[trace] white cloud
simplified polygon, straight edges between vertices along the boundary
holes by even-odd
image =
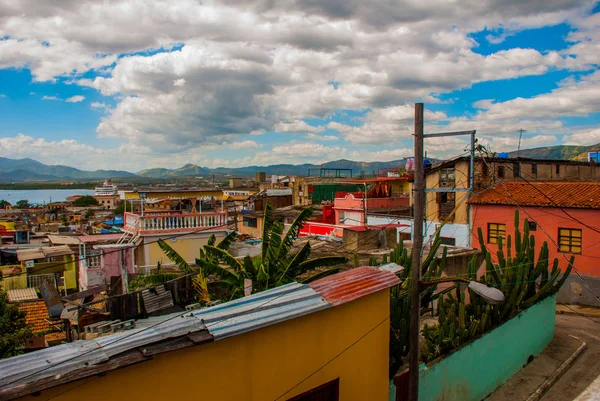
[[[55,96],[44,96],[40,99],[45,100],[47,100],[60,101],[61,99]]]
[[[70,103],[75,103],[82,102],[85,98],[85,97],[80,95],[77,95],[70,97],[65,100],[65,102]]]
[[[305,138],[317,141],[331,141],[340,139],[337,136],[333,135],[326,135],[316,134],[311,132],[305,135]]]
[[[0,2],[0,68],[30,68],[34,81],[52,81],[60,77],[82,86],[92,87],[117,101],[113,109],[94,101],[89,107],[105,110],[97,129],[99,138],[115,138],[131,149],[137,149],[140,158],[168,151],[193,158],[198,149],[260,149],[254,141],[245,140],[245,135],[269,132],[301,133],[303,140],[324,141],[345,140],[351,146],[376,146],[402,149],[412,133],[413,101],[440,102],[440,94],[481,82],[542,74],[559,69],[575,71],[589,70],[600,64],[600,17],[589,16],[590,2],[583,0],[557,0],[542,2],[471,1],[461,4],[431,0],[405,0],[399,4],[382,1],[370,2],[368,7],[356,0],[319,2],[290,0],[241,2],[237,0],[125,1],[118,2],[70,1],[43,3],[33,0]],[[521,126],[534,135],[557,135],[567,133],[555,116],[586,115],[598,110],[597,85],[591,76],[579,82],[567,82],[547,95],[497,102],[485,98],[474,103],[476,115],[453,119],[440,112],[426,114],[427,130],[477,129],[481,137],[503,144]],[[535,28],[564,22],[576,28],[568,35],[574,45],[563,51],[542,52],[527,48],[513,48],[486,55],[472,51],[478,45],[470,34],[485,29],[499,33],[489,39],[497,41],[526,28]],[[339,136],[323,133],[327,127],[308,125],[303,119],[326,116],[338,109],[371,110],[357,123],[330,123],[327,128],[339,131]],[[298,156],[323,157],[346,148],[315,146],[312,154],[297,143],[290,145],[300,153],[278,155],[286,160],[298,160]],[[431,146],[456,145],[463,143],[432,141]],[[273,156],[257,151],[256,155],[273,161]],[[80,94],[64,101],[84,101]],[[82,79],[82,74],[92,70],[91,78]],[[44,96],[45,100],[61,100],[54,96]]]
[[[108,107],[105,103],[99,102],[92,102],[90,105],[91,108],[98,109],[106,109]]]

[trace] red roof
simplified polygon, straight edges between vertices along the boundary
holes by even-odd
[[[547,207],[578,208],[593,209],[600,209],[600,181],[585,181],[581,182],[573,181],[550,181],[522,182],[518,181],[516,182],[506,182],[498,184],[492,188],[481,193],[470,199],[468,203],[475,204],[490,204]]]
[[[400,279],[394,274],[388,271],[382,270],[375,267],[366,266],[353,269],[337,274],[320,279],[309,284],[313,289],[321,294],[323,298],[334,306],[346,303],[359,298],[391,287],[400,284]]]

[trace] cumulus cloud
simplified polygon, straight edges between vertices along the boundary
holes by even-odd
[[[65,102],[70,103],[75,103],[82,102],[85,98],[84,96],[80,95],[76,95],[71,97],[70,97],[66,99],[65,98]]]
[[[403,149],[412,132],[413,104],[414,100],[439,101],[436,95],[482,82],[542,74],[559,69],[582,72],[598,65],[598,17],[590,16],[591,4],[586,0],[556,0],[544,2],[512,2],[509,8],[503,0],[440,3],[434,0],[405,0],[400,4],[384,0],[371,2],[368,7],[358,0],[316,2],[295,0],[210,0],[94,2],[90,0],[54,2],[0,0],[0,68],[29,68],[35,81],[54,81],[65,77],[75,84],[96,89],[101,94],[116,99],[112,108],[95,101],[89,107],[105,110],[96,131],[100,138],[114,138],[143,155],[164,152],[192,155],[196,149],[260,149],[255,142],[244,139],[244,135],[271,132],[302,134],[303,139],[314,141],[345,140],[350,146],[387,146]],[[427,129],[474,129],[490,138],[511,138],[508,134],[522,127],[535,134],[557,135],[563,127],[556,115],[585,115],[597,109],[594,77],[566,84],[544,96],[500,102],[481,100],[473,104],[479,111],[473,116],[449,118],[442,112],[426,113]],[[525,29],[565,22],[579,28],[568,35],[573,45],[563,51],[542,52],[528,48],[512,48],[485,55],[472,51],[478,45],[471,34],[485,28],[493,32],[492,42]],[[279,150],[286,161],[298,156],[316,157],[347,152],[346,148],[326,147],[313,143],[313,152],[305,152],[304,143],[288,145]],[[338,109],[369,110],[359,121],[330,122],[326,127],[309,125],[304,119],[326,117]],[[72,102],[85,100],[80,94],[64,101]],[[256,152],[255,156],[272,159],[268,153]]]

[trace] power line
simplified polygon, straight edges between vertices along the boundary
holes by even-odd
[[[598,304],[600,304],[600,298],[592,290],[577,269],[573,266],[573,270],[578,277],[586,288],[592,295]],[[520,205],[518,202],[506,187],[503,180],[499,182],[505,189],[506,193],[515,203],[518,208],[530,218],[535,221],[531,214],[522,207]],[[557,249],[561,249],[559,245],[553,238],[542,226],[543,225],[537,224],[540,228],[557,248]],[[561,254],[569,264],[570,262],[564,253]],[[485,159],[486,158],[482,158],[483,162],[489,167],[489,165]]]
[[[358,343],[364,338],[372,332],[389,319],[389,314],[381,321],[352,343],[349,345],[336,355],[318,368],[292,387],[273,400],[275,401],[279,400],[291,391],[309,379],[327,366],[336,359]]]

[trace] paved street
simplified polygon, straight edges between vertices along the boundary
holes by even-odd
[[[578,396],[588,385],[600,375],[600,318],[569,314],[557,314],[555,338],[544,352],[492,394],[488,399],[492,401],[511,400],[526,400],[529,395],[534,392],[545,379],[549,376],[578,348],[582,341],[587,343],[588,348],[553,386],[541,400],[546,401],[560,401],[571,400]]]

